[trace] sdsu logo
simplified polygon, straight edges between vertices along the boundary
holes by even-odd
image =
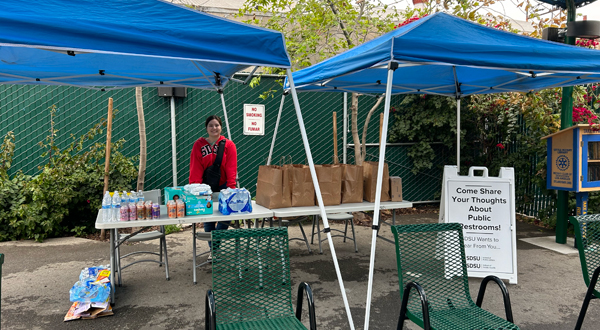
[[[569,160],[566,156],[562,155],[556,159],[556,166],[560,171],[564,171],[568,169],[570,165],[570,161]]]

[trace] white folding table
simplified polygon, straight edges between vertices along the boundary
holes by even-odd
[[[272,209],[274,217],[291,217],[311,215],[320,215],[320,210],[319,206],[305,206],[303,207],[295,207]],[[348,203],[336,205],[325,206],[325,212],[328,213],[354,212],[363,211],[374,211],[375,203],[364,201],[361,203]],[[412,202],[406,201],[399,202],[380,202],[380,210],[392,210],[404,208],[409,208],[413,206]],[[392,225],[395,225],[395,212],[392,212]],[[394,243],[384,238],[380,238],[392,243]],[[320,231],[319,233],[319,242],[320,240]],[[314,220],[319,221],[319,218]],[[384,225],[386,222],[382,222]]]
[[[218,202],[213,203],[214,213],[209,215],[186,216],[181,218],[169,218],[167,212],[166,206],[161,204],[161,214],[160,219],[154,220],[123,221],[115,222],[103,222],[102,209],[99,210],[94,228],[109,230],[110,236],[110,251],[111,283],[111,304],[114,304],[115,282],[116,257],[115,253],[116,249],[115,243],[118,237],[117,230],[121,228],[143,227],[154,226],[160,226],[178,224],[194,224],[199,223],[249,219],[268,218],[273,217],[273,211],[256,204],[253,200],[252,205],[253,210],[252,213],[234,213],[230,215],[224,215],[218,211]]]

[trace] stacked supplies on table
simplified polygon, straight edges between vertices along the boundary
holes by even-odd
[[[64,318],[64,322],[77,319],[92,319],[103,316],[113,315],[112,308],[109,303],[111,286],[110,279],[110,266],[96,266],[83,269],[80,274],[79,279],[69,291],[70,296],[70,300],[73,304]]]
[[[238,188],[234,189],[228,188],[220,191],[219,196],[219,211],[224,215],[228,215],[232,213],[251,213],[252,211],[251,197],[250,193],[247,189],[243,188]]]
[[[185,215],[200,215],[213,214],[213,210],[212,193],[210,186],[205,184],[188,184],[183,187],[184,191],[182,198],[185,203]]]

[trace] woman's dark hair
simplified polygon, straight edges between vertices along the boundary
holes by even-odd
[[[216,115],[211,115],[206,119],[205,126],[206,129],[210,121],[215,120],[217,120],[218,121],[220,126],[222,126],[222,122],[220,117]]]

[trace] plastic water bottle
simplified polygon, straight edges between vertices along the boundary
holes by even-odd
[[[129,202],[130,204],[134,203],[133,204],[137,203],[137,194],[132,190],[129,194]]]
[[[143,203],[144,199],[144,196],[142,191],[140,189],[138,192],[138,201],[142,201]]]
[[[105,222],[111,222],[112,212],[111,208],[112,204],[110,193],[110,192],[106,191],[102,201],[102,211],[103,217],[102,221]]]
[[[112,208],[113,212],[111,221],[116,222],[120,220],[121,197],[118,191],[115,191],[113,195],[112,204]]]

